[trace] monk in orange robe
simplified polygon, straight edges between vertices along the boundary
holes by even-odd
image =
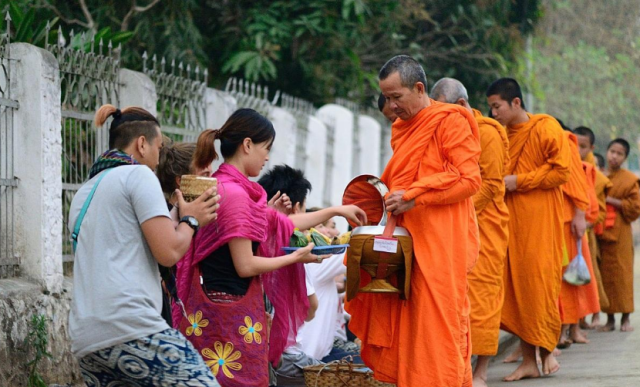
[[[494,82],[486,93],[493,117],[506,127],[510,146],[510,165],[505,179],[506,200],[509,211],[509,241],[504,281],[505,297],[501,317],[502,328],[520,337],[523,359],[521,365],[504,380],[511,381],[541,376],[536,361],[536,347],[540,347],[543,374],[548,375],[558,371],[559,365],[552,353],[560,336],[561,322],[558,308],[562,271],[563,243],[563,199],[561,186],[569,180],[570,149],[559,123],[551,116],[541,114],[533,115],[526,112],[520,87],[515,79],[503,78]]]
[[[473,197],[480,234],[480,254],[476,265],[468,276],[471,307],[470,321],[471,329],[472,354],[478,356],[473,374],[473,387],[486,387],[487,373],[490,359],[497,354],[499,342],[501,311],[504,297],[503,280],[508,240],[508,211],[504,198],[505,194],[504,177],[509,164],[509,144],[505,128],[496,120],[486,117],[469,105],[467,91],[462,83],[452,78],[444,78],[434,83],[430,96],[437,101],[458,104],[473,113],[478,124],[480,136],[481,152],[479,163],[482,180],[480,191]]]
[[[595,143],[596,138],[594,132],[589,127],[579,126],[573,131],[577,138],[580,155],[584,163],[594,166],[595,176],[594,188],[598,206],[598,218],[593,222],[588,221],[587,233],[589,244],[589,251],[591,255],[593,271],[598,288],[598,294],[601,308],[608,308],[609,302],[602,283],[602,279],[600,269],[600,250],[596,234],[601,235],[604,228],[604,221],[606,213],[606,197],[611,185],[610,180],[599,170],[597,160],[594,155]],[[580,325],[581,329],[593,329],[599,326],[600,322],[600,311],[592,315],[591,324],[587,323],[586,319],[582,319]],[[588,177],[592,172],[586,171]]]
[[[598,206],[593,183],[589,185],[580,156],[577,139],[573,133],[565,130],[564,134],[571,149],[570,180],[562,186],[564,201],[564,245],[569,259],[573,259],[577,253],[577,243],[581,245],[583,255],[593,281],[588,284],[577,286],[562,281],[561,294],[560,298],[563,327],[558,347],[562,348],[572,343],[588,343],[586,336],[580,329],[578,324],[581,318],[599,311],[600,309],[597,284],[594,273],[586,235],[587,221],[594,222],[598,215]],[[595,172],[590,165],[589,181],[595,182]],[[571,332],[567,338],[567,330]]]
[[[607,313],[608,319],[607,323],[601,330],[610,331],[615,329],[615,313],[622,313],[621,324],[621,331],[628,332],[633,330],[630,321],[630,315],[634,310],[633,288],[634,258],[634,249],[631,223],[640,216],[640,195],[637,176],[631,172],[621,167],[630,152],[630,145],[625,139],[617,138],[610,143],[607,151],[608,177],[613,185],[606,200],[607,204],[607,215],[605,221],[605,230],[600,239],[600,244],[602,257],[601,270],[604,287],[610,303],[608,308],[603,308],[603,312]]]
[[[467,275],[477,259],[479,248],[478,231],[472,197],[480,189],[481,177],[478,165],[480,147],[477,123],[470,112],[459,106],[429,100],[426,90],[426,77],[422,68],[413,58],[402,55],[391,59],[382,68],[379,75],[381,89],[398,118],[393,124],[391,144],[394,153],[381,178],[391,191],[386,200],[386,209],[398,217],[398,225],[407,228],[413,239],[414,260],[412,264],[410,298],[405,301],[392,294],[360,294],[346,305],[351,317],[350,328],[362,341],[361,359],[373,370],[376,379],[403,387],[431,386],[456,387],[472,385],[469,315],[470,307],[467,292]]]

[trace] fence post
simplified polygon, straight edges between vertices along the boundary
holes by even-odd
[[[119,80],[121,84],[120,93],[120,108],[131,106],[135,106],[142,107],[153,115],[157,117],[157,103],[158,97],[156,91],[156,87],[154,83],[146,74],[126,69],[120,69],[119,74]]]
[[[17,244],[22,256],[21,270],[24,275],[42,285],[44,289],[53,293],[62,292],[63,275],[62,268],[62,233],[63,223],[61,170],[62,166],[61,102],[61,89],[58,64],[54,56],[49,52],[31,45],[22,43],[15,43],[10,45],[12,58],[17,64],[11,83],[20,106],[15,113],[15,125],[17,129],[15,174],[19,180],[15,199]]]

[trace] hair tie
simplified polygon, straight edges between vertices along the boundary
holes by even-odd
[[[112,113],[112,117],[115,119],[117,119],[121,118],[122,114],[121,110],[120,109],[116,109],[115,112]]]
[[[214,139],[220,139],[221,135],[221,130],[219,129],[215,129],[214,131],[213,129]]]

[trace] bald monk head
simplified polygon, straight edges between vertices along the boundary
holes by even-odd
[[[392,123],[397,119],[397,118],[396,114],[392,111],[390,105],[385,97],[381,92],[378,99],[378,106],[381,113]]]
[[[589,128],[584,126],[580,126],[573,131],[577,138],[578,142],[579,150],[582,160],[586,160],[585,159],[589,153],[594,151],[595,147],[595,135],[593,131]]]
[[[430,97],[435,100],[441,102],[455,104],[462,106],[471,112],[472,109],[468,101],[468,94],[466,89],[460,81],[452,78],[442,78],[435,83],[431,90]]]
[[[486,93],[488,104],[491,110],[491,116],[506,127],[523,123],[529,121],[524,103],[521,89],[517,81],[511,78],[501,78],[490,85]]]
[[[425,73],[422,67],[416,60],[409,56],[405,55],[399,55],[390,59],[381,69],[379,73],[380,86],[382,93],[385,97],[389,106],[396,116],[404,121],[411,119],[420,111],[431,104],[426,92],[426,87],[427,81]]]

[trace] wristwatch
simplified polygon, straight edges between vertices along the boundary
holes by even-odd
[[[198,231],[200,226],[198,221],[195,217],[191,216],[185,216],[180,219],[179,223],[185,223],[194,230],[194,236]]]

